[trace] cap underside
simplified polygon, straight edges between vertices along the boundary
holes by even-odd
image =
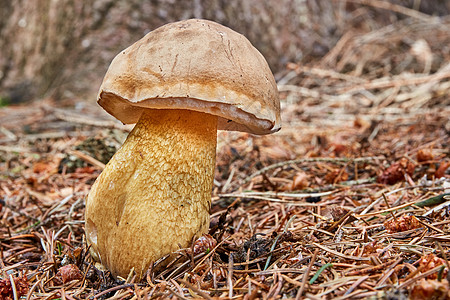
[[[132,102],[125,99],[112,93],[102,92],[99,98],[98,103],[108,112],[113,115],[119,120],[125,124],[132,124],[136,123],[144,110],[149,109],[182,109],[202,112],[218,116],[218,130],[238,131],[247,132],[260,135],[276,132],[281,128],[275,128],[270,120],[259,119],[243,110],[235,106],[218,102],[213,102],[190,98],[163,98],[149,99],[137,102]]]

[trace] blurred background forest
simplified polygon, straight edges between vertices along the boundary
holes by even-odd
[[[86,98],[94,100],[102,78],[111,60],[118,52],[157,27],[169,22],[190,18],[203,18],[216,21],[245,35],[265,55],[278,81],[286,75],[286,65],[291,62],[306,66],[313,64],[327,55],[345,35],[345,42],[355,37],[407,19],[423,21],[429,16],[444,16],[450,13],[450,0],[397,0],[388,2],[360,0],[345,1],[317,0],[195,0],[191,1],[157,0],[150,1],[134,0],[97,0],[93,1],[77,0],[0,0],[0,96],[3,103],[19,103],[34,99],[51,98],[58,100],[68,98]],[[444,53],[450,52],[448,35],[438,43],[432,42],[440,32],[432,30],[436,36],[425,34],[419,37],[425,40],[435,54],[428,71],[434,72],[444,59]],[[359,70],[355,60],[327,60],[321,65],[356,75],[369,70]],[[377,49],[362,49],[363,53],[357,54],[365,60],[376,60],[379,54],[392,50],[384,45]],[[413,36],[403,37],[397,40],[391,48],[409,50],[416,41]],[[407,34],[414,35],[414,31],[426,30],[425,25],[420,25]]]

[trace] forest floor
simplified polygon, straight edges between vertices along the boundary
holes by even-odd
[[[219,132],[209,234],[187,249],[180,249],[165,268],[157,268],[161,262],[156,262],[142,282],[136,282],[133,276],[114,279],[108,273],[96,269],[87,250],[84,235],[84,202],[92,184],[112,155],[124,140],[131,127],[121,125],[94,104],[73,99],[64,102],[48,99],[0,109],[0,299],[112,299],[191,298],[266,299],[270,298],[349,299],[367,298],[380,299],[450,299],[449,275],[450,241],[450,20],[444,19],[410,18],[368,33],[348,32],[325,57],[306,66],[290,63],[283,74],[277,74],[282,106],[283,129],[274,135],[258,136],[234,132]]]

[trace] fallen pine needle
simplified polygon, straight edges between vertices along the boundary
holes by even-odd
[[[323,245],[313,242],[312,244],[317,247],[325,251],[333,254],[342,258],[343,258],[350,260],[365,261],[369,261],[371,260],[367,257],[360,257],[348,255],[343,254],[337,251],[331,249]]]
[[[320,275],[326,268],[331,267],[334,265],[330,263],[326,263],[328,264],[324,264],[314,275],[309,282],[309,284],[313,284],[318,278]]]

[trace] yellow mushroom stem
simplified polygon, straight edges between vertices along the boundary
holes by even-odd
[[[209,226],[209,214],[215,162],[217,127],[217,117],[209,114],[186,110],[149,109],[143,114],[123,145],[113,157],[93,185],[86,202],[86,236],[93,258],[110,270],[113,275],[126,277],[133,267],[139,278],[143,276],[151,263],[165,255],[182,247],[187,247],[193,239],[198,237],[207,231]]]

